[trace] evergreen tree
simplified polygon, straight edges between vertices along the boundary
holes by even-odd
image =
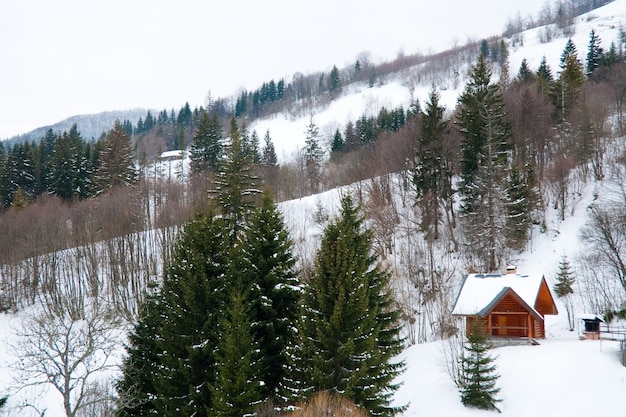
[[[351,196],[343,196],[341,203],[341,213],[339,218],[329,224],[324,231],[321,244],[316,257],[315,268],[310,279],[304,287],[301,318],[299,329],[301,342],[295,364],[302,373],[300,391],[301,395],[308,395],[316,391],[328,390],[340,393],[375,416],[390,416],[401,410],[390,405],[391,397],[398,386],[394,381],[404,369],[404,362],[394,362],[394,357],[403,350],[400,335],[400,327],[397,322],[399,312],[393,305],[392,296],[388,288],[390,275],[372,253],[372,231],[364,228],[364,220]]]
[[[541,96],[546,100],[551,90],[554,79],[551,69],[547,63],[545,55],[541,61],[538,69],[536,74],[537,78],[537,90]]]
[[[553,102],[558,111],[557,117],[562,123],[566,119],[580,94],[580,89],[585,81],[582,65],[579,60],[577,51],[573,41],[569,39],[561,55],[560,66],[561,71],[557,80],[553,85],[552,96]]]
[[[219,162],[214,187],[210,193],[214,194],[222,215],[230,225],[229,229],[235,236],[241,228],[252,211],[260,191],[257,187],[258,178],[252,171],[252,161],[249,154],[244,151],[240,129],[235,119],[232,117],[229,135],[229,141],[224,146],[223,156]]]
[[[264,383],[260,390],[264,398],[271,398],[276,406],[284,405],[288,395],[285,391],[285,380],[288,375],[288,357],[287,348],[294,343],[295,337],[293,324],[297,321],[299,306],[299,282],[295,268],[296,260],[292,252],[292,242],[282,218],[273,201],[270,192],[266,191],[258,208],[254,210],[244,236],[238,247],[239,260],[235,268],[236,274],[242,277],[242,286],[249,289],[248,299],[249,311],[252,323],[252,333],[260,351],[260,380]]]
[[[216,370],[215,349],[220,343],[219,324],[222,319],[232,286],[227,276],[229,251],[226,222],[210,213],[204,213],[198,215],[186,225],[177,240],[171,263],[166,270],[160,290],[161,312],[156,351],[160,355],[155,367],[158,371],[154,384],[157,395],[152,399],[157,415],[168,416],[180,415],[202,417],[208,416],[207,411],[213,403],[211,387],[215,385]]]
[[[217,348],[215,354],[215,381],[211,387],[212,406],[207,411],[207,415],[213,415],[219,417],[240,417],[253,416],[255,409],[262,401],[261,389],[262,383],[259,379],[258,362],[260,353],[254,339],[251,328],[250,312],[247,306],[247,299],[241,289],[233,289],[225,317],[220,320],[218,333],[219,335]]]
[[[343,152],[344,148],[344,141],[342,137],[341,133],[338,128],[333,136],[333,140],[331,146],[331,153],[335,154]]]
[[[138,178],[138,173],[135,165],[133,148],[129,137],[123,128],[120,122],[116,121],[113,128],[109,131],[103,143],[103,147],[100,153],[99,167],[96,173],[96,185],[98,192],[102,192],[110,188],[118,186],[130,186],[137,182]]]
[[[448,121],[444,119],[445,107],[439,105],[440,96],[433,86],[429,94],[429,100],[426,104],[425,112],[422,114],[416,154],[416,161],[413,176],[413,182],[416,188],[418,204],[422,210],[421,228],[431,240],[436,240],[439,236],[439,226],[442,216],[441,205],[452,196],[451,185],[451,171],[445,150],[443,137],[447,128]]]
[[[530,215],[532,204],[531,194],[534,183],[534,175],[531,167],[528,165],[526,171],[522,172],[516,167],[512,167],[509,173],[508,184],[505,203],[506,213],[506,234],[509,247],[520,250],[524,247],[527,242],[531,220]]]
[[[573,331],[575,326],[574,309],[572,296],[574,292],[573,286],[575,282],[575,277],[568,260],[567,256],[563,255],[560,260],[555,284],[554,284],[553,289],[558,298],[562,299],[565,306],[568,320],[569,330]]]
[[[491,72],[484,58],[480,56],[476,65],[472,68],[469,81],[459,100],[460,108],[458,119],[462,141],[461,145],[462,155],[459,189],[461,196],[461,211],[465,233],[468,238],[468,247],[488,271],[496,270],[506,245],[504,238],[504,208],[506,180],[509,167],[511,126],[505,119],[504,105],[499,83],[491,83]]]
[[[252,164],[259,164],[261,160],[260,141],[256,130],[254,130],[251,135],[247,144],[247,148],[245,152],[250,159]]]
[[[323,152],[319,142],[319,127],[314,123],[312,115],[309,124],[305,133],[305,137],[304,160],[306,173],[309,183],[309,193],[315,193],[319,191],[321,179],[321,167]]]
[[[601,46],[601,40],[596,34],[593,28],[590,33],[590,37],[588,47],[588,51],[586,57],[586,74],[588,77],[592,75],[595,70],[601,65],[604,52]]]
[[[52,150],[49,167],[47,182],[50,192],[67,201],[90,195],[92,188],[92,175],[90,171],[88,162],[85,155],[85,144],[77,128],[75,123],[68,132],[64,132],[61,136],[57,138]]]
[[[122,417],[140,417],[157,414],[154,400],[158,394],[155,386],[155,382],[158,376],[160,359],[164,353],[159,347],[158,341],[161,322],[160,304],[157,295],[149,295],[144,302],[140,312],[139,318],[129,333],[126,348],[126,355],[121,365],[122,376],[116,385],[118,399],[117,416]]]
[[[496,397],[500,390],[496,385],[499,375],[495,373],[496,367],[494,360],[489,354],[490,344],[486,335],[478,324],[481,321],[477,318],[474,322],[478,323],[473,327],[471,332],[467,337],[467,342],[464,347],[465,353],[461,359],[462,372],[461,389],[461,398],[462,402],[466,407],[470,407],[488,410],[499,410],[496,405],[501,400]]]
[[[341,83],[340,74],[338,68],[334,65],[330,73],[328,90],[333,94],[334,94],[338,93],[341,89]]]
[[[524,57],[521,64],[517,74],[516,81],[521,84],[528,84],[536,81],[536,76],[529,68],[527,60]]]
[[[264,139],[264,144],[261,157],[261,162],[264,166],[269,167],[273,167],[277,166],[278,162],[277,157],[273,143],[270,134],[269,130],[267,130]]]
[[[223,131],[216,114],[209,115],[206,111],[203,111],[195,133],[190,151],[191,169],[193,173],[198,173],[207,170],[216,171],[222,152]]]

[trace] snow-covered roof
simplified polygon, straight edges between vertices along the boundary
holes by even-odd
[[[575,318],[578,319],[596,321],[604,322],[603,318],[598,315],[590,313],[580,313],[575,315]]]
[[[509,288],[515,292],[534,312],[538,314],[534,309],[541,285],[544,275],[512,274],[470,274],[466,278],[458,296],[452,314],[455,315],[472,315],[483,314],[485,309],[491,305],[495,299],[502,295],[505,290]]]
[[[167,151],[162,153],[160,156],[161,159],[178,158],[183,158],[184,154],[184,150],[173,150],[171,151]]]

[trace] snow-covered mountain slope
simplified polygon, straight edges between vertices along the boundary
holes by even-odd
[[[303,149],[306,127],[310,121],[311,115],[328,143],[337,128],[343,130],[347,121],[354,121],[362,115],[375,115],[383,107],[391,109],[401,105],[406,109],[416,98],[423,104],[427,99],[429,91],[433,84],[441,93],[441,102],[450,113],[456,105],[458,97],[465,85],[469,64],[465,64],[454,69],[444,68],[438,73],[424,72],[427,63],[389,76],[371,88],[365,83],[357,83],[346,86],[341,96],[327,105],[297,116],[283,113],[274,115],[268,118],[255,121],[249,125],[250,132],[255,129],[261,138],[268,129],[280,160],[289,160],[298,149]],[[506,39],[509,51],[509,69],[510,77],[515,77],[523,59],[527,59],[531,69],[536,70],[544,56],[554,75],[558,73],[561,54],[568,38],[561,34],[555,25],[536,27],[515,36],[515,41],[511,38]],[[619,45],[619,31],[626,28],[626,0],[617,0],[586,14],[582,15],[575,19],[574,33],[571,37],[577,48],[580,61],[584,63],[587,52],[590,32],[593,28],[602,41],[602,47],[607,51],[612,41]],[[545,42],[546,32],[550,32],[552,37],[549,42]],[[494,70],[494,77],[499,77],[498,72]]]

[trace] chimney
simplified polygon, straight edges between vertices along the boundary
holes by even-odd
[[[506,269],[506,273],[507,275],[512,274],[516,274],[517,272],[517,267],[514,265],[508,265]]]

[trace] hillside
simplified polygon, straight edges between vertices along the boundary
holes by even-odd
[[[446,227],[437,241],[428,241],[418,226],[423,214],[416,208],[409,168],[279,203],[279,207],[292,237],[300,269],[311,267],[326,221],[337,213],[341,193],[351,192],[359,197],[374,235],[374,249],[392,273],[392,285],[403,314],[402,321],[408,348],[397,359],[406,361],[406,371],[398,381],[403,384],[394,397],[394,405],[409,405],[403,416],[479,416],[487,413],[462,407],[457,390],[445,370],[444,345],[439,336],[451,336],[459,325],[449,314],[464,276],[475,266],[473,258],[464,254],[464,237],[450,219],[442,220]],[[58,286],[77,300],[91,291],[124,306],[126,318],[137,318],[137,299],[145,288],[161,278],[177,228],[193,209],[193,199],[206,200],[206,184],[183,186],[189,178],[189,160],[152,165],[143,171],[148,186],[135,194],[122,191],[115,199],[89,200],[83,205],[76,203],[76,214],[58,219],[61,229],[70,231],[66,249],[0,266],[5,282],[0,294],[3,298],[8,290],[16,291],[25,300],[17,304],[16,313],[0,313],[0,397],[12,386],[11,351],[26,316],[39,308],[35,301],[39,286]],[[569,332],[563,300],[557,299],[559,315],[546,317],[547,338],[537,346],[504,347],[493,350],[498,369],[502,416],[510,417],[551,416],[581,417],[591,415],[626,416],[626,369],[620,363],[618,342],[579,340],[579,327]],[[559,261],[564,256],[571,260],[577,277],[573,298],[576,313],[603,313],[602,308],[619,306],[625,293],[611,274],[610,266],[588,257],[596,248],[581,239],[581,232],[593,219],[593,207],[623,206],[625,192],[622,173],[623,139],[609,116],[604,159],[606,165],[603,176],[593,177],[591,168],[575,167],[566,173],[567,190],[559,200],[558,181],[546,174],[538,220],[530,225],[528,240],[521,249],[504,251],[503,263],[514,264],[521,273],[544,274],[550,287],[555,283]],[[380,77],[376,83],[360,82],[345,84],[340,94],[332,100],[274,114],[253,122],[247,127],[261,136],[270,130],[282,167],[290,168],[305,145],[305,131],[312,118],[319,126],[328,163],[331,135],[364,114],[375,116],[383,108],[408,107],[417,99],[424,104],[433,85],[439,90],[448,116],[452,114],[478,52],[453,54],[452,67],[437,68],[425,63]],[[576,19],[572,40],[576,43],[580,60],[584,62],[590,30],[595,28],[606,50],[618,37],[620,28],[626,24],[626,0],[618,0]],[[512,76],[525,58],[534,71],[544,56],[554,71],[559,67],[559,57],[568,38],[555,35],[549,42],[541,40],[547,27],[537,27],[508,39]],[[48,389],[36,409],[25,407],[9,415],[62,415],[62,404],[55,390]],[[126,211],[137,207],[145,218],[146,231],[133,224],[132,233],[115,233],[126,218]],[[118,344],[110,359],[117,365],[124,351],[126,325],[113,332],[110,340]],[[11,397],[12,406],[33,400],[37,392],[29,388]],[[102,213],[107,213],[104,229],[111,228],[111,240],[98,239],[104,232],[95,219]],[[106,386],[119,372],[108,370],[99,374]],[[47,212],[31,217],[33,222],[51,215]],[[456,196],[451,203],[459,211],[460,200]],[[26,235],[23,240],[32,238],[38,246],[42,239]],[[28,217],[15,227],[28,226]],[[115,276],[116,283],[99,278]],[[89,244],[77,245],[83,237]],[[3,253],[13,242],[5,242]],[[18,216],[5,218],[8,224]]]

